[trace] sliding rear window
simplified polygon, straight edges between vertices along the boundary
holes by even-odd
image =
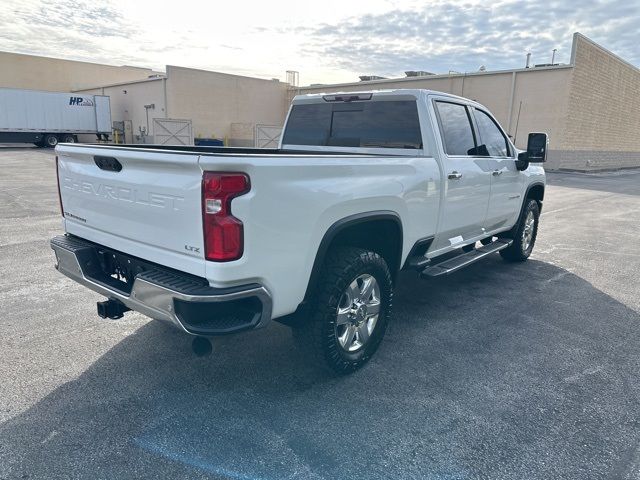
[[[331,146],[381,148],[422,149],[422,141],[416,101],[393,101],[337,102],[293,105],[283,137],[283,144],[290,145]]]

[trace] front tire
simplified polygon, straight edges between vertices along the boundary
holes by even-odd
[[[513,235],[513,242],[511,246],[500,251],[501,256],[507,261],[514,262],[519,262],[526,261],[530,256],[536,242],[538,228],[540,211],[537,200],[528,199],[517,226]]]
[[[390,271],[384,259],[374,252],[352,247],[340,247],[329,254],[311,305],[311,318],[305,319],[293,328],[293,334],[297,344],[318,363],[327,367],[339,374],[351,373],[364,365],[376,351],[385,333],[391,313],[393,285]]]

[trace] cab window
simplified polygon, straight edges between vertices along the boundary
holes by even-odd
[[[444,145],[445,153],[452,156],[471,156],[476,155],[476,149],[475,138],[470,118],[466,106],[459,104],[441,101],[436,101],[436,107],[442,136]]]
[[[485,112],[477,109],[472,109],[478,130],[479,135],[478,144],[479,142],[478,151],[480,155],[498,157],[510,157],[508,141],[493,119]]]
[[[401,100],[394,101],[368,101],[301,104],[292,107],[283,137],[283,144],[297,145],[357,147],[378,148],[423,149],[423,145],[416,101]]]

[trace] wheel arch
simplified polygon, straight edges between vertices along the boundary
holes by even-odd
[[[545,188],[545,184],[541,182],[534,182],[528,186],[526,191],[522,208],[523,210],[527,199],[533,199],[537,201],[540,210],[542,209],[542,205],[544,198]]]
[[[544,182],[533,182],[527,186],[516,222],[511,229],[499,235],[512,239],[522,219],[523,213],[527,204],[528,200],[533,199],[537,202],[539,210],[540,212],[542,209],[542,205],[544,196],[545,186]]]
[[[401,218],[395,211],[371,211],[352,215],[341,219],[332,224],[324,234],[317,251],[305,294],[304,303],[309,300],[319,279],[326,256],[333,246],[351,246],[369,249],[379,254],[385,259],[394,278],[401,266],[403,241],[403,230]]]

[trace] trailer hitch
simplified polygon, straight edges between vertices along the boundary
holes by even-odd
[[[117,319],[122,318],[125,312],[132,310],[127,307],[121,302],[117,299],[109,298],[108,300],[101,302],[97,302],[97,311],[98,315],[102,318]]]

